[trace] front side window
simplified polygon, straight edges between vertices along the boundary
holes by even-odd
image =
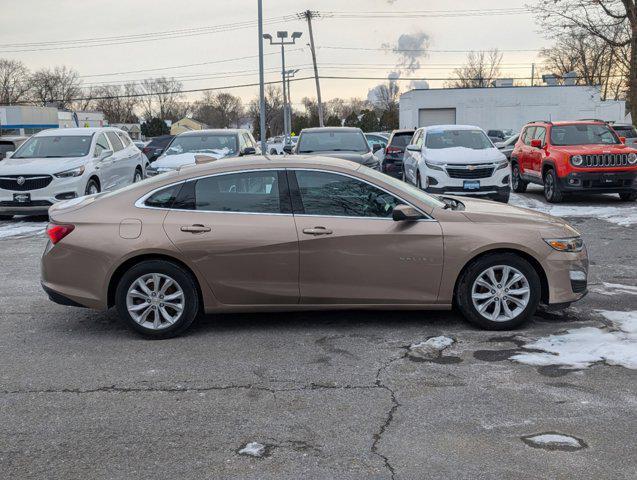
[[[546,134],[546,129],[542,127],[537,127],[533,136],[533,139],[540,140],[544,146]]]
[[[637,129],[634,128],[636,127],[630,126],[613,126],[614,129],[618,135],[627,138],[634,139],[632,138],[637,138]]]
[[[204,211],[271,214],[290,213],[291,209],[286,180],[283,172],[273,171],[254,171],[256,172],[232,173],[203,178],[191,181],[186,184],[173,208],[183,208]],[[281,187],[280,176],[285,183]]]
[[[216,135],[204,134],[199,135],[187,135],[175,137],[165,153],[167,155],[174,155],[186,153],[218,153],[219,150],[227,149],[227,155],[235,155],[238,151],[237,135],[231,134]]]
[[[528,127],[524,130],[523,137],[523,143],[530,146],[531,140],[535,131],[536,127]]]
[[[326,172],[297,170],[295,173],[303,207],[303,213],[307,215],[359,217],[391,218],[393,209],[402,202],[392,195],[369,184],[348,176]]]
[[[580,145],[603,144],[619,144],[620,142],[616,134],[606,124],[574,124],[570,125],[556,125],[551,128],[550,138],[553,145],[559,146]]]
[[[115,152],[122,150],[124,148],[122,143],[118,136],[114,132],[110,131],[109,130],[106,134]]]
[[[369,147],[364,135],[359,131],[335,131],[311,131],[302,133],[299,142],[298,148],[298,153],[307,153],[333,151],[353,152],[364,153],[369,152]]]
[[[482,130],[457,129],[459,130],[429,130],[426,135],[425,146],[429,149],[441,149],[461,147],[476,150],[494,148],[491,142]]]
[[[106,137],[103,133],[102,133],[97,136],[94,155],[96,158],[100,156],[101,155],[103,151],[111,149],[110,148],[110,147]]]
[[[16,152],[13,158],[54,158],[77,157],[83,157],[89,154],[91,144],[92,136],[88,135],[80,136],[50,136],[32,137],[23,144]]]

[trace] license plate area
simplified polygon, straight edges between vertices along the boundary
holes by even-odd
[[[479,190],[480,188],[480,181],[469,181],[465,180],[463,183],[463,189],[472,191],[475,190]]]
[[[13,196],[14,202],[23,204],[30,203],[31,201],[30,193],[14,193]]]

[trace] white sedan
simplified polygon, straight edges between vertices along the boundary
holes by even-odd
[[[6,159],[0,162],[0,219],[6,219],[16,215],[45,215],[52,204],[86,195],[113,190],[144,179],[144,157],[125,132],[118,129],[107,128],[78,128],[45,130],[31,137],[14,152],[9,152]]]

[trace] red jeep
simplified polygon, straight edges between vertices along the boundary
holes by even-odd
[[[544,194],[547,201],[554,203],[561,201],[564,194],[575,192],[606,193],[618,193],[622,201],[633,201],[637,199],[637,150],[624,144],[624,139],[619,137],[605,122],[594,120],[562,122],[538,121],[529,123],[523,129],[511,155],[512,187],[515,192],[521,193],[525,191],[529,183],[544,185]]]

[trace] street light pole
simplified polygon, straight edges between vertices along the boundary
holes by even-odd
[[[289,40],[285,40],[288,38],[288,31],[278,31],[277,34],[279,41],[275,42],[271,34],[263,34],[262,37],[270,42],[271,45],[281,45],[282,67],[283,99],[284,103],[283,110],[283,122],[285,139],[285,143],[289,145],[289,137],[288,120],[289,108],[287,98],[287,96],[285,62],[285,51],[284,49],[286,45],[294,45],[297,39],[302,36],[302,32],[293,32]],[[289,122],[291,125],[291,117]]]
[[[266,142],[266,114],[265,109],[264,66],[263,37],[263,15],[262,0],[258,0],[258,23],[259,45],[259,74],[260,82],[259,89],[260,95],[259,99],[260,111],[259,119],[260,125],[260,138],[261,150],[264,155],[267,151]]]

